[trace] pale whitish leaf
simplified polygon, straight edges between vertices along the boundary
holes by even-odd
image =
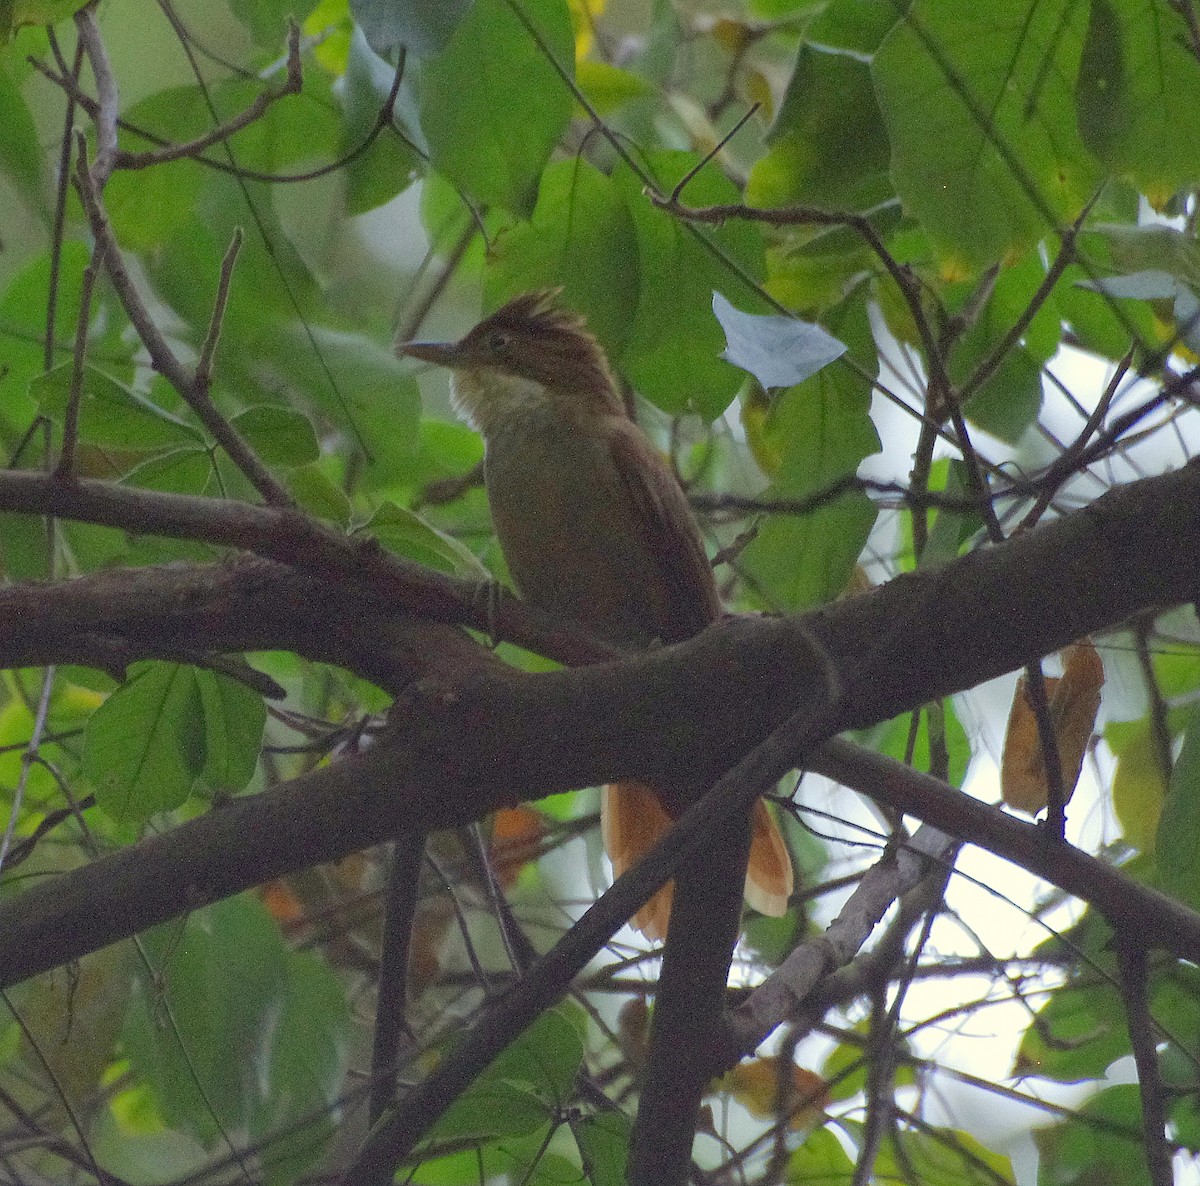
[[[1150,269],[1126,275],[1078,281],[1078,287],[1104,293],[1115,298],[1126,298],[1143,300],[1166,299],[1176,295],[1178,283],[1168,272],[1157,269]]]
[[[713,310],[725,333],[727,345],[723,358],[751,374],[766,388],[791,387],[803,381],[845,353],[847,347],[819,326],[786,316],[748,314],[737,309],[718,292],[713,292]]]
[[[428,55],[440,51],[449,41],[462,17],[471,6],[472,0],[350,0],[351,12],[372,48],[383,57],[389,57],[402,46],[419,55]]]

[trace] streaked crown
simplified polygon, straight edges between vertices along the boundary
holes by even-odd
[[[397,348],[399,353],[447,366],[457,372],[455,389],[473,422],[487,422],[489,390],[503,388],[511,392],[512,384],[495,381],[503,377],[543,388],[548,398],[561,405],[563,413],[581,412],[621,414],[625,411],[605,355],[582,317],[557,305],[560,289],[534,291],[514,298],[454,343],[408,342]]]

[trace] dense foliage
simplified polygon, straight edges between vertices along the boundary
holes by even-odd
[[[809,774],[779,783],[779,807],[803,887],[786,919],[748,918],[732,972],[737,1018],[817,951],[821,966],[762,1032],[709,1033],[714,1077],[696,1125],[696,1182],[1166,1184],[1200,1152],[1200,879],[1200,637],[1196,626],[1195,487],[1165,505],[1151,475],[1184,468],[1195,445],[1200,304],[1200,20],[1190,0],[318,0],[141,5],[14,0],[0,6],[0,481],[2,932],[20,918],[47,957],[0,964],[0,1181],[366,1182],[368,1161],[415,1183],[621,1183],[633,1133],[636,1181],[653,1161],[659,1112],[639,1109],[658,956],[628,930],[581,953],[575,980],[540,962],[606,885],[592,793],[489,792],[456,768],[456,750],[504,743],[487,725],[436,740],[456,827],[435,831],[398,798],[387,825],[304,826],[314,777],[342,765],[385,787],[398,751],[363,740],[406,687],[468,670],[448,627],[473,630],[471,650],[534,674],[589,654],[495,592],[506,576],[479,479],[481,440],[452,414],[442,377],[395,360],[393,341],[456,334],[515,294],[552,286],[586,318],[693,498],[729,611],[838,612],[903,572],[931,579],[929,596],[877,634],[913,651],[907,713],[886,720],[833,711],[870,662],[826,644],[833,734],[852,721],[860,748],[992,801],[1013,683],[967,689],[1028,662],[1004,766],[1031,765],[1049,803],[1043,827],[977,832],[948,806],[906,816],[881,783],[863,799]],[[1139,481],[1156,523],[1177,513],[1177,541],[1093,515],[1106,490]],[[1095,681],[1082,691],[1033,640],[1061,649],[1091,633],[1107,678],[1094,740]],[[158,839],[209,837],[243,800],[252,826],[158,872]],[[1073,514],[1081,531],[1032,573],[1019,547]],[[1018,854],[1029,838],[1098,855],[1093,864]],[[1029,583],[1046,582],[1045,615],[1008,615]],[[711,706],[730,735],[758,711],[748,700]],[[1179,940],[1161,934],[1153,890],[1173,898]],[[397,642],[386,623],[403,619],[447,630]],[[760,693],[784,721],[798,705],[768,680]],[[262,857],[258,830],[283,829],[285,857]],[[963,556],[998,554],[990,585]],[[281,788],[291,812],[254,815]],[[947,614],[974,596],[983,618]],[[689,744],[728,754],[715,732]]]

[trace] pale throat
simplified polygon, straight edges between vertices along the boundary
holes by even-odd
[[[553,413],[555,404],[548,389],[538,381],[493,368],[466,369],[452,371],[450,387],[453,405],[457,413],[486,438],[506,423],[534,416],[538,417]]]

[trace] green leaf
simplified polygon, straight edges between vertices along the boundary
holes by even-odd
[[[828,4],[812,6],[817,10],[815,17],[805,30],[805,38],[808,43],[833,50],[846,51],[867,59],[876,52],[880,43],[896,22],[900,12],[891,4],[863,4],[858,0],[832,0]]]
[[[798,385],[846,352],[846,346],[820,327],[791,317],[742,313],[718,292],[713,292],[713,311],[725,333],[727,345],[722,357],[753,375],[764,388],[780,388]]]
[[[892,147],[892,174],[905,206],[926,227],[942,258],[943,273],[964,276],[999,260],[1015,257],[1076,216],[1098,181],[1097,168],[1079,139],[1072,86],[1082,53],[1086,7],[1069,0],[1013,0],[1003,5],[980,5],[971,0],[917,0],[879,47],[871,70]]]
[[[435,528],[414,512],[390,502],[383,502],[362,530],[378,539],[389,550],[424,565],[457,575],[490,582],[491,575],[470,550],[457,540]]]
[[[1017,444],[1025,432],[1036,420],[1042,404],[1042,384],[1041,365],[1024,347],[1014,346],[1007,351],[993,374],[967,401],[964,410],[970,422],[1008,444]]]
[[[86,4],[89,0],[5,0],[5,4],[0,4],[0,33],[10,39],[14,30],[25,25],[53,25],[71,16]]]
[[[584,1056],[578,1009],[563,1005],[547,1011],[534,1024],[503,1051],[449,1109],[428,1136],[432,1144],[448,1140],[488,1140],[500,1136],[518,1136],[536,1132],[549,1122],[570,1097]]]
[[[281,332],[269,351],[259,350],[260,365],[265,361],[306,396],[316,414],[337,426],[343,438],[352,438],[350,419],[364,439],[372,455],[370,475],[373,484],[381,485],[405,478],[418,447],[421,406],[419,388],[409,368],[396,359],[392,351],[359,333],[349,333],[318,325],[311,326],[313,342],[294,323]]]
[[[200,495],[208,492],[214,473],[212,456],[206,449],[195,448],[176,450],[155,456],[135,467],[123,478],[127,483],[141,488],[169,492]]]
[[[320,455],[320,449],[311,421],[300,412],[274,405],[257,405],[232,417],[232,424],[267,465],[296,466],[316,461]]]
[[[115,171],[105,191],[105,204],[122,245],[135,251],[159,247],[191,225],[201,211],[205,216],[200,221],[221,240],[220,253],[227,247],[233,224],[212,217],[217,207],[227,203],[242,223],[246,220],[244,197],[233,179],[186,158],[145,169]],[[341,144],[342,129],[336,101],[330,96],[328,81],[318,72],[308,72],[302,94],[288,95],[270,104],[263,115],[226,141],[240,168],[275,174],[316,159],[334,160]],[[222,121],[243,112],[262,94],[267,83],[232,78],[207,87],[185,86],[166,88],[134,104],[123,116],[131,123],[178,144],[205,134],[213,127],[210,101]],[[234,291],[254,280],[254,257],[271,258],[254,235],[246,238],[235,274]],[[266,201],[255,205],[276,254],[287,239]],[[144,139],[122,130],[118,136],[122,148],[140,153],[149,147]],[[208,152],[221,160],[219,147]],[[210,272],[215,287],[217,269]]]
[[[344,491],[334,484],[323,468],[314,463],[293,469],[287,476],[287,488],[299,505],[320,518],[328,520],[344,527],[349,524],[352,511],[350,502]]]
[[[194,675],[204,715],[205,747],[204,765],[198,774],[211,789],[227,792],[239,791],[244,788],[253,776],[261,749],[266,710],[262,696],[232,678],[205,669],[194,669]]]
[[[571,1129],[576,1141],[587,1183],[591,1186],[624,1186],[632,1126],[628,1117],[620,1111],[606,1111],[583,1117]]]
[[[89,720],[85,733],[82,761],[83,771],[95,787],[96,800],[110,818],[118,822],[143,822],[158,812],[179,806],[188,796],[205,763],[205,725],[203,708],[192,669],[181,664],[153,662],[133,665],[129,680],[109,696]]]
[[[269,1140],[265,1169],[266,1186],[291,1186],[322,1157],[338,1127],[338,1108],[344,1088],[344,1078],[357,1028],[350,1011],[346,988],[328,964],[305,952],[287,953],[286,997],[279,1023],[271,1035],[268,1087],[257,1096],[256,1130]]]
[[[374,129],[379,112],[392,86],[394,70],[370,49],[360,30],[356,29],[350,40],[349,55],[340,95],[345,115],[341,148],[343,155],[355,154],[345,164],[347,213],[362,214],[389,201],[408,186],[415,176],[420,159],[416,152],[405,140],[386,134],[378,135],[364,153],[357,150]]]
[[[580,1007],[569,1004],[563,1004],[546,1011],[527,1031],[507,1047],[493,1062],[486,1073],[486,1077],[505,1080],[528,1089],[549,1106],[556,1107],[563,1105],[569,1100],[584,1057],[584,1049],[581,1034],[585,1022]]]
[[[1156,854],[1162,889],[1193,909],[1200,905],[1200,706],[1193,709],[1184,734],[1183,746],[1171,772],[1169,785],[1158,826]]]
[[[1141,1109],[1139,1089],[1135,1084],[1124,1084],[1106,1088],[1090,1098],[1072,1119],[1064,1123],[1033,1129],[1033,1136],[1039,1155],[1039,1181],[1065,1186],[1150,1186],[1141,1131]]]
[[[1163,770],[1150,720],[1144,718],[1133,722],[1108,722],[1104,731],[1105,741],[1116,759],[1116,769],[1113,776],[1111,790],[1112,805],[1127,842],[1142,852],[1152,854],[1156,849],[1156,839],[1167,789]]]
[[[877,1179],[889,1183],[916,1180],[923,1186],[997,1186],[998,1181],[1015,1185],[1016,1178],[1009,1158],[988,1149],[967,1131],[942,1128],[921,1132],[896,1128],[882,1143],[875,1167]]]
[[[1035,1076],[1059,1082],[1072,1083],[1101,1078],[1112,1063],[1130,1051],[1130,1041],[1120,994],[1111,982],[1096,980],[1096,974],[1090,972],[1055,991],[1032,1025],[1026,1030],[1017,1052],[1014,1075]]]
[[[595,111],[602,116],[607,116],[630,101],[654,95],[654,88],[639,75],[606,62],[587,59],[578,63],[576,67],[576,82]]]
[[[1107,224],[1090,229],[1086,235],[1082,236],[1081,250],[1091,259],[1101,259],[1114,271],[1124,276],[1150,271],[1164,272],[1192,289],[1200,288],[1200,244],[1192,237],[1173,227],[1157,224],[1138,226]],[[1121,294],[1137,297],[1138,291]]]
[[[612,180],[581,158],[549,164],[542,176],[538,200],[529,223],[517,223],[496,238],[484,279],[486,308],[495,309],[513,296],[539,288],[563,286],[565,304],[585,315],[590,329],[613,358],[620,356],[631,330],[638,288],[637,244],[633,223],[625,202]]]
[[[782,104],[769,136],[770,151],[756,161],[747,184],[746,201],[752,205],[770,207],[799,203],[845,209],[864,209],[892,195],[892,186],[888,174],[889,146],[871,83],[868,65],[859,52],[843,53],[805,43],[800,48]],[[871,6],[881,12],[888,6]]]
[[[1149,0],[1092,0],[1088,7],[1090,16],[1076,88],[1080,132],[1084,142],[1109,170],[1132,181],[1160,211],[1175,192],[1200,182],[1200,154],[1194,138],[1184,130],[1200,112],[1200,80],[1188,30],[1181,14],[1169,5],[1163,8]]]
[[[420,125],[428,144],[431,164],[477,201],[525,214],[533,208],[537,179],[571,119],[572,97],[526,29],[502,0],[477,0],[442,51],[421,64],[419,91]],[[522,10],[539,31],[558,64],[569,72],[574,68],[574,38],[564,0],[523,0]]]
[[[501,1137],[519,1136],[539,1131],[551,1121],[552,1114],[543,1101],[527,1089],[499,1080],[487,1079],[476,1082],[451,1105],[428,1134],[428,1142],[433,1148],[444,1142],[473,1141],[489,1141]]]
[[[639,280],[634,326],[619,366],[641,394],[669,413],[696,412],[708,421],[723,413],[743,381],[740,372],[720,357],[725,344],[723,332],[712,313],[712,292],[716,288],[757,311],[766,309],[752,285],[763,277],[762,237],[756,225],[736,221],[717,229],[691,229],[650,204],[642,194],[643,182],[624,164],[615,169],[613,177],[628,206],[637,232]],[[737,189],[713,166],[703,169],[686,187],[684,200],[697,205],[738,201]],[[688,152],[655,152],[643,161],[663,191],[668,192],[702,159]],[[739,283],[739,271],[747,276],[751,283]]]
[[[313,1132],[314,1114],[328,1109],[340,1088],[351,1031],[345,994],[334,975],[307,955],[290,953],[258,898],[244,894],[155,929],[144,936],[151,965],[161,976],[145,975],[133,999],[123,1039],[132,1072],[153,1088],[160,1113],[168,1123],[207,1142],[232,1131],[242,1140],[261,1141],[278,1129],[284,1134],[279,1154],[284,1163],[320,1155],[323,1145]],[[269,1164],[277,1148],[272,1140],[266,1151]],[[279,1172],[270,1181],[293,1180]]]
[[[802,1186],[850,1186],[854,1178],[854,1165],[835,1135],[827,1128],[819,1128],[808,1134],[801,1146],[793,1152],[788,1162],[787,1182]]]
[[[1086,290],[1078,285],[1096,271],[1093,264],[1086,270],[1079,265],[1073,264],[1067,267],[1049,302],[1054,311],[1079,339],[1081,347],[1103,357],[1118,359],[1135,343],[1153,343],[1162,336],[1151,306],[1143,302],[1117,302],[1099,293]]]
[[[205,437],[200,430],[168,412],[98,368],[84,365],[78,423],[80,440],[102,446],[142,452],[176,448],[181,445],[203,444]],[[68,362],[59,365],[30,382],[30,395],[37,401],[42,414],[61,425],[65,419],[74,365]]]
[[[461,478],[470,473],[483,459],[483,439],[464,423],[432,417],[422,417],[415,435],[416,451],[406,461],[401,471],[397,466],[396,482],[406,490],[419,491],[432,482],[450,478]],[[456,500],[454,504],[437,510],[431,508],[426,512],[427,516],[452,514],[456,515],[464,500],[471,501],[473,495],[482,493],[481,487],[466,492],[463,499]],[[367,472],[375,486],[387,486],[389,476],[377,466]]]
[[[854,492],[837,497],[821,508],[802,515],[765,515],[757,535],[742,553],[742,565],[761,602],[768,608],[798,610],[830,601],[844,591],[876,517],[876,508],[864,492]],[[861,461],[879,449],[879,438],[869,416],[870,396],[869,382],[845,365],[834,365],[781,394],[771,411],[772,430],[783,446],[782,461],[764,498],[792,499],[811,494],[856,471]],[[852,354],[876,364],[864,307],[855,303],[831,326],[849,345]]]
[[[42,184],[42,157],[35,124],[23,97],[6,69],[0,64],[0,128],[4,128],[0,140],[0,168],[13,182],[34,210],[41,210],[43,205]]]
[[[35,516],[12,514],[0,514],[0,572],[10,580],[44,580],[50,577],[49,562],[50,549],[45,521]]]
[[[974,537],[982,525],[982,516],[977,510],[965,511],[941,507],[934,512],[925,548],[920,558],[920,567],[937,567],[956,558]],[[950,498],[966,499],[970,488],[965,463],[945,459],[934,463],[931,473],[930,489],[946,494]],[[905,547],[911,547],[911,539],[907,538]]]
[[[270,49],[283,47],[287,32],[288,17],[301,21],[312,6],[312,0],[254,0],[229,0],[229,9],[249,31],[257,44]]]
[[[7,455],[24,436],[39,410],[28,392],[29,383],[44,371],[43,345],[49,301],[50,260],[48,253],[41,253],[13,276],[0,303],[0,338],[3,342],[3,364],[0,368],[0,437]],[[68,349],[73,341],[78,316],[81,278],[89,258],[87,249],[80,241],[64,241],[58,281],[58,299],[54,328],[57,342]]]
[[[939,703],[935,712],[928,708],[922,711],[910,759],[908,751],[911,732],[911,714],[907,713],[869,731],[871,748],[923,771],[935,770],[931,761],[931,735],[936,750],[944,749],[948,760],[946,781],[955,786],[961,785],[972,756],[970,740],[950,700]]]

